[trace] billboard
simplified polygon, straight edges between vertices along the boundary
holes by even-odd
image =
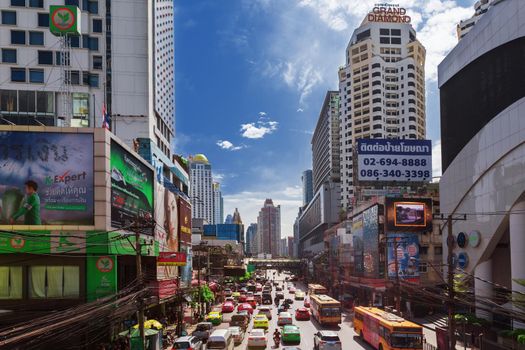
[[[49,28],[51,33],[57,36],[62,36],[66,34],[71,35],[80,35],[80,11],[77,6],[65,5],[51,5],[49,8]]]
[[[178,223],[178,227],[179,237],[180,241],[187,244],[191,244],[191,205],[186,201],[179,197],[178,202],[178,216],[179,214]]]
[[[109,255],[105,256],[88,256],[86,259],[87,281],[86,292],[87,290],[87,302],[93,301],[99,298],[114,294],[117,292],[117,258],[113,255]]]
[[[162,266],[185,266],[187,262],[187,258],[186,253],[180,252],[160,252],[158,257],[157,260],[157,265]]]
[[[432,145],[430,140],[387,139],[357,139],[357,146],[358,176],[358,181],[388,181],[411,182],[429,182],[432,178]]]
[[[177,231],[178,225],[177,200],[177,196],[166,187],[156,182],[155,186],[156,190],[155,195],[155,219],[157,224],[155,227],[155,233],[156,239],[159,243],[161,252],[174,252],[178,251],[178,235]]]
[[[154,176],[153,171],[136,157],[113,140],[111,140],[110,162],[111,166],[111,219],[112,227],[117,228],[125,228],[136,222],[150,221],[153,217],[153,186]],[[142,233],[152,234],[152,230],[146,230]]]
[[[370,278],[375,278],[379,277],[379,235],[378,212],[378,205],[375,205],[363,212],[363,228],[362,232],[363,242],[363,262],[364,276]]]
[[[363,261],[363,214],[358,214],[352,218],[352,229],[351,229],[353,241],[354,263],[354,270],[356,275],[362,276],[364,272]]]
[[[94,209],[93,134],[83,133],[22,132],[9,131],[0,133],[0,225],[94,225]]]
[[[388,274],[389,278],[396,278],[397,275],[402,279],[412,282],[419,282],[419,248],[418,233],[389,233],[387,236],[387,244],[388,250],[387,254]],[[396,258],[398,268],[396,273]]]
[[[387,197],[385,199],[386,221],[386,227],[388,231],[404,231],[417,232],[432,231],[432,199],[428,198],[393,198]]]

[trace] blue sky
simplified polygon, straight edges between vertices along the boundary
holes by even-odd
[[[377,0],[209,0],[195,1],[175,0],[176,125],[176,152],[186,154],[205,153],[210,160],[215,177],[221,182],[225,201],[225,215],[238,207],[245,224],[254,223],[265,198],[273,198],[275,203],[282,206],[282,237],[293,234],[292,225],[301,202],[300,172],[311,167],[311,153],[310,140],[326,91],[337,89],[337,70],[344,62],[345,49],[353,31]],[[400,5],[407,8],[420,39],[427,50],[427,137],[433,140],[435,148],[434,162],[435,174],[440,173],[439,110],[439,95],[436,82],[437,65],[456,43],[455,28],[457,21],[472,16],[474,0],[397,0]]]

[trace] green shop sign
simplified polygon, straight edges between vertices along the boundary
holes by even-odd
[[[71,35],[80,35],[80,12],[77,6],[63,5],[50,5],[49,22],[49,26],[51,33],[57,36],[60,36],[68,34]]]
[[[88,302],[103,297],[117,293],[117,260],[116,256],[109,255],[107,256],[91,256],[87,257],[87,298]]]

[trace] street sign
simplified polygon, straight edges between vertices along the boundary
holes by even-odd
[[[51,33],[57,36],[70,35],[80,35],[80,12],[78,7],[69,5],[51,5],[49,15],[49,26]]]
[[[187,259],[186,257],[186,253],[182,252],[160,252],[157,261],[157,265],[160,266],[185,266],[186,264]]]
[[[467,237],[465,233],[463,232],[459,232],[457,236],[457,243],[458,247],[463,248],[466,246],[467,242]]]

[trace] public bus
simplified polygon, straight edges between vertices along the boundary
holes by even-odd
[[[354,316],[353,323],[355,332],[364,340],[378,350],[406,349],[407,350],[423,348],[423,335],[422,326],[406,320],[403,318],[375,307],[363,307],[359,306],[354,308]]]
[[[328,292],[326,288],[321,285],[317,284],[308,284],[308,293],[309,295],[322,294],[326,295]]]
[[[310,305],[311,315],[322,325],[336,325],[341,323],[341,303],[338,301],[326,295],[314,294],[310,296]]]

